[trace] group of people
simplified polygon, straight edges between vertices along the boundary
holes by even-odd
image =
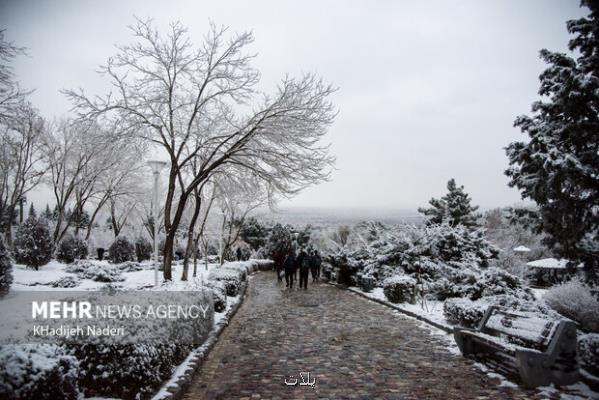
[[[311,251],[306,251],[303,247],[297,256],[294,251],[287,255],[283,263],[282,268],[284,271],[284,275],[287,288],[293,288],[294,280],[297,280],[297,273],[299,270],[299,287],[306,289],[310,272],[314,282],[320,278],[320,273],[322,260],[317,250]],[[280,268],[277,272],[278,280],[282,281],[281,271]]]

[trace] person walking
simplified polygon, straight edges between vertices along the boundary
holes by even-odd
[[[242,252],[240,248],[241,247],[237,247],[236,254],[237,261],[241,261],[242,259]]]
[[[307,291],[307,284],[311,266],[311,256],[302,250],[303,255],[300,254],[301,259],[300,268],[300,289],[303,287]]]
[[[294,277],[297,282],[297,272],[300,271],[304,257],[306,257],[306,253],[304,248],[302,247],[301,246],[300,251],[295,260],[295,266]]]
[[[315,266],[316,275],[316,279],[320,279],[321,271],[322,258],[320,256],[317,250],[315,250],[314,253],[313,258],[313,262]]]
[[[291,288],[293,287],[294,276],[296,268],[296,259],[294,251],[291,251],[291,253],[287,255],[283,263],[285,274],[286,287]]]
[[[316,251],[312,251],[310,257],[310,269],[313,280],[313,282],[315,282],[317,278],[317,274],[316,255]]]

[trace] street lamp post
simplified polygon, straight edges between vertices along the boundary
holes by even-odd
[[[152,172],[154,179],[153,185],[152,210],[151,210],[153,225],[153,240],[154,258],[155,286],[158,286],[158,266],[159,262],[158,257],[157,232],[157,214],[158,192],[158,184],[159,176],[161,169],[165,167],[167,163],[163,161],[151,160],[153,161],[148,161],[148,164],[152,170]]]

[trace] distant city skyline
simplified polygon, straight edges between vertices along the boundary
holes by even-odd
[[[28,48],[28,57],[19,57],[13,68],[24,88],[35,89],[30,101],[50,120],[68,113],[70,106],[60,89],[81,87],[96,95],[108,91],[104,81],[95,72],[115,51],[114,44],[127,44],[133,40],[126,27],[137,17],[153,17],[160,27],[178,19],[187,26],[197,45],[208,28],[209,20],[229,26],[232,31],[253,30],[255,38],[252,48],[258,55],[254,63],[262,73],[261,87],[271,92],[285,74],[297,75],[305,71],[314,72],[340,89],[332,98],[340,112],[326,139],[338,161],[330,181],[307,189],[292,200],[281,201],[281,209],[321,208],[399,210],[414,210],[446,192],[445,184],[452,176],[484,210],[521,201],[517,190],[509,188],[503,172],[508,163],[503,150],[511,141],[525,139],[512,124],[517,115],[529,113],[531,103],[537,99],[538,76],[546,66],[537,57],[541,48],[566,52],[568,37],[564,21],[584,15],[578,1],[551,0],[486,2],[472,1],[389,2],[339,1],[298,2],[286,1],[229,2],[225,3],[136,1],[79,2],[73,1],[4,1],[0,6],[0,28],[5,29],[6,39]],[[53,199],[44,188],[29,196],[39,210]]]

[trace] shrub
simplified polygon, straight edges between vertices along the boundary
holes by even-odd
[[[138,262],[151,259],[153,249],[151,243],[143,237],[141,236],[136,238],[135,245],[135,251]]]
[[[487,303],[475,302],[465,298],[454,298],[445,301],[443,308],[444,315],[448,322],[459,325],[472,328],[477,327],[483,317],[485,312],[488,307]]]
[[[236,296],[238,293],[242,283],[246,276],[246,271],[239,268],[235,268],[219,267],[221,268],[216,268],[211,271],[208,277],[209,280],[225,282],[224,283],[228,297],[229,296]]]
[[[402,276],[398,275],[385,279],[383,282],[383,290],[385,295],[390,302],[397,303],[402,303],[406,302],[415,303],[415,297],[417,281],[415,279],[408,276]]]
[[[137,262],[133,261],[127,261],[129,262],[124,262],[116,265],[116,266],[120,272],[135,272],[140,271],[144,269],[144,267]]]
[[[56,253],[56,257],[58,260],[68,264],[72,263],[78,259],[83,259],[87,258],[88,254],[88,248],[86,242],[78,237],[69,234],[61,241],[58,248]]]
[[[135,344],[93,344],[71,345],[71,350],[80,362],[81,366],[79,384],[87,397],[95,396],[116,397],[127,399],[142,399],[149,398],[167,377],[171,375],[173,368],[181,362],[191,349],[191,345],[162,344],[142,343]]]
[[[581,365],[585,370],[598,376],[599,376],[599,334],[595,333],[591,333],[578,336],[578,354]]]
[[[367,292],[371,292],[374,288],[375,283],[375,279],[371,276],[370,275],[358,274],[358,284],[362,291]]]
[[[65,276],[51,283],[51,286],[55,288],[70,288],[77,287],[80,283],[79,279],[76,278],[72,276]]]
[[[79,399],[79,392],[77,383],[78,373],[78,363],[75,357],[68,355],[62,347],[50,344],[33,344],[29,345],[0,345],[0,398],[18,400],[25,399]]]
[[[10,286],[13,280],[12,271],[12,263],[7,250],[2,239],[0,237],[0,299],[7,294],[10,288]]]
[[[104,283],[124,281],[124,279],[121,275],[119,270],[117,266],[107,265],[102,265],[90,264],[88,268],[86,268],[81,272],[79,274],[80,277],[84,279],[90,279],[97,282],[106,282]]]
[[[588,332],[599,332],[599,302],[592,292],[590,287],[577,278],[553,287],[548,290],[543,299],[549,306],[562,315],[579,323],[582,330]]]
[[[42,266],[46,264],[50,261],[53,251],[52,242],[48,228],[47,223],[43,220],[30,217],[18,228],[14,244],[14,254],[15,260],[19,263],[24,264],[37,270]]]
[[[215,312],[221,312],[225,311],[227,302],[227,292],[226,285],[224,281],[208,281],[207,287],[212,291],[214,304],[214,308]]]
[[[515,295],[531,301],[534,297],[531,291],[523,290],[523,286],[521,281],[518,277],[498,268],[488,268],[477,281],[476,284],[477,290],[475,291],[479,297],[499,295]],[[471,295],[471,300],[475,300],[478,298]]]
[[[125,280],[121,275],[121,272],[118,265],[101,264],[97,264],[87,261],[79,261],[69,265],[65,269],[65,271],[71,273],[76,273],[80,279],[90,279],[99,282],[117,282]]]
[[[187,300],[192,298],[195,304],[209,306],[205,318],[175,318],[166,323],[160,318],[146,320],[142,322],[144,329],[138,329],[140,322],[132,318],[119,319],[127,334],[126,342],[114,343],[114,339],[106,336],[97,336],[90,338],[86,344],[70,344],[69,348],[80,361],[81,370],[79,383],[86,397],[96,396],[127,399],[143,399],[150,398],[165,380],[170,377],[175,367],[181,363],[192,349],[203,343],[213,327],[214,315],[212,304],[212,293],[208,290],[200,289],[189,293],[164,292],[153,294],[151,298],[158,294],[162,297],[159,304],[177,304],[183,296]],[[138,304],[140,293],[123,292],[121,300],[129,304]],[[107,322],[108,326],[113,324],[112,320]]]
[[[135,248],[127,238],[123,237],[118,237],[109,248],[109,259],[114,263],[122,263],[128,261],[133,261],[135,254]]]

